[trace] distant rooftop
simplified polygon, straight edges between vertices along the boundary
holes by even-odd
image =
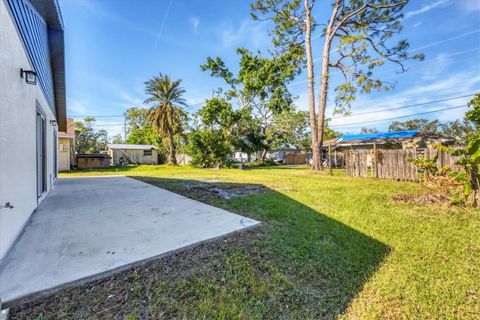
[[[338,138],[336,142],[351,141],[362,140],[364,141],[382,139],[396,139],[411,138],[415,137],[419,134],[419,130],[407,130],[405,131],[385,132],[360,134],[344,135]]]
[[[111,149],[118,149],[137,150],[142,150],[159,149],[155,146],[151,145],[129,144],[107,144],[107,147]]]

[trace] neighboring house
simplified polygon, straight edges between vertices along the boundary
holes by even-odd
[[[325,141],[322,150],[322,159],[323,165],[328,166],[328,153],[331,152],[331,160],[332,166],[343,166],[344,162],[344,152],[356,150],[387,149],[411,149],[424,150],[437,144],[450,145],[456,142],[454,138],[447,137],[440,135],[425,134],[417,130],[408,130],[404,131],[385,132],[345,135],[338,138]],[[372,160],[372,154],[367,155],[367,162],[370,164]]]
[[[59,131],[58,134],[58,171],[69,171],[75,163],[74,154],[75,156],[75,139],[74,120],[70,118],[67,118],[67,128],[65,132]]]
[[[57,131],[66,131],[66,114],[63,23],[57,0],[0,0],[0,220],[0,259],[3,258],[20,233],[30,216],[53,186],[57,173]]]
[[[123,144],[107,144],[107,152],[110,157],[110,164],[113,165],[136,164],[158,164],[158,148],[152,145]]]
[[[454,138],[447,137],[440,135],[425,134],[417,130],[409,130],[405,131],[383,132],[361,134],[345,135],[338,138],[325,141],[323,148],[326,153],[330,145],[333,149],[340,152],[351,150],[369,150],[374,148],[383,149],[423,149],[436,144],[450,145],[456,142]]]
[[[288,165],[302,165],[307,164],[309,156],[305,151],[300,150],[292,148],[285,148],[283,149],[277,149],[268,151],[266,158],[275,161],[276,163]]]
[[[301,165],[306,164],[311,154],[307,153],[304,151],[293,148],[285,148],[281,149],[277,149],[269,150],[266,155],[265,159],[274,161],[279,164],[296,165]],[[241,162],[245,163],[259,160],[261,157],[261,152],[254,153],[249,156],[247,153],[238,151],[233,154],[233,160],[237,162]]]

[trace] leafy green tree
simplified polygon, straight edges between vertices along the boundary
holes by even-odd
[[[471,101],[467,104],[470,109],[465,113],[465,121],[471,121],[476,130],[467,135],[465,147],[459,148],[452,151],[452,155],[458,157],[457,164],[463,167],[464,171],[462,172],[452,172],[450,175],[463,185],[463,194],[466,200],[471,195],[473,195],[473,204],[476,208],[480,203],[479,191],[480,187],[480,105],[480,93],[477,93]]]
[[[331,139],[337,138],[341,136],[341,134],[337,132],[330,128],[329,123],[331,119],[329,119],[329,118],[325,120],[325,125],[323,137],[323,141],[325,141]]]
[[[388,129],[390,131],[416,130],[419,130],[426,134],[440,134],[441,126],[440,121],[436,120],[431,121],[426,119],[413,119],[402,122],[400,121],[393,121],[390,125]]]
[[[102,129],[97,131],[93,127],[95,123],[96,119],[91,117],[87,117],[80,121],[74,121],[75,135],[75,147],[78,153],[97,153],[106,149],[106,145],[108,142],[108,136],[107,131]]]
[[[144,144],[153,145],[158,147],[160,152],[164,152],[163,135],[157,131],[153,129],[149,122],[147,120],[149,110],[145,108],[130,107],[124,114],[126,120],[127,130],[127,138],[126,142],[130,144]]]
[[[138,144],[153,145],[159,147],[157,148],[163,149],[162,136],[149,125],[146,125],[140,128],[131,130],[127,138],[127,144]]]
[[[266,131],[267,138],[266,138],[269,144],[272,148],[284,148],[292,146],[300,150],[306,150],[310,149],[310,144],[308,140],[310,138],[309,133],[307,130],[308,126],[308,112],[289,109],[282,112],[283,113],[278,114],[273,117],[272,126]]]
[[[133,106],[125,111],[123,115],[124,115],[127,127],[127,135],[133,130],[142,128],[146,123],[147,117],[149,110],[150,109],[135,107]]]
[[[320,155],[320,149],[323,143],[323,135],[325,127],[325,115],[328,93],[331,68],[338,70],[344,77],[344,82],[336,87],[336,107],[335,112],[349,113],[351,102],[355,100],[358,89],[362,93],[369,93],[374,90],[387,90],[392,88],[393,84],[385,82],[376,77],[375,70],[387,62],[391,62],[400,66],[402,72],[405,71],[404,62],[410,59],[424,59],[424,54],[409,55],[408,50],[409,44],[407,40],[401,40],[396,44],[392,44],[392,38],[402,30],[403,9],[409,0],[333,0],[321,3],[325,6],[320,12],[327,12],[329,16],[326,26],[323,30],[323,49],[321,59],[321,76],[318,106],[318,111],[310,109],[310,119],[316,119],[316,125],[311,122],[313,157],[313,170],[321,170]],[[253,9],[272,19],[278,32],[274,32],[274,44],[280,46],[282,51],[289,50],[293,43],[297,43],[311,28],[312,19],[307,19],[315,2],[306,0],[302,4],[301,0],[259,0],[254,3]],[[314,86],[311,58],[311,52],[306,52],[308,77],[309,87],[309,102],[313,101],[310,88]],[[306,40],[311,41],[310,36],[305,36]],[[334,54],[339,57],[332,60]],[[331,47],[336,47],[334,52]]]
[[[309,106],[309,118],[311,146],[313,157],[313,168],[320,171],[321,157],[321,145],[318,140],[317,118],[315,108],[315,102],[314,63],[312,45],[312,33],[316,25],[312,13],[317,0],[297,0],[293,1],[277,0],[257,0],[250,5],[252,18],[255,20],[272,20],[275,27],[272,29],[273,41],[274,46],[282,53],[294,50],[304,55],[307,73],[308,100]]]
[[[197,112],[198,122],[197,126],[191,130],[188,136],[187,152],[192,156],[191,164],[195,166],[204,167],[219,167],[226,164],[229,155],[233,153],[237,142],[240,119],[242,115],[241,111],[234,111],[232,106],[227,100],[219,98],[213,98],[207,100],[205,105]]]
[[[152,105],[147,114],[147,120],[156,132],[164,135],[168,141],[169,149],[168,163],[173,164],[177,164],[176,157],[177,145],[175,136],[181,133],[183,128],[183,124],[186,118],[186,114],[181,106],[187,106],[183,96],[185,91],[180,85],[182,80],[171,80],[169,76],[160,74],[155,76],[150,80],[145,83],[146,87],[145,92],[149,96],[145,101],[146,104]]]
[[[442,134],[448,137],[452,137],[456,139],[458,144],[466,141],[467,137],[475,132],[476,129],[472,121],[466,119],[462,121],[460,120],[456,120],[440,124]]]
[[[463,194],[466,200],[472,193],[473,197],[473,204],[476,208],[480,202],[479,194],[480,180],[479,168],[480,162],[480,137],[477,133],[468,138],[466,147],[457,149],[452,152],[453,156],[459,157],[456,163],[464,168],[464,172],[453,172],[449,174],[463,185]]]
[[[121,134],[117,134],[112,137],[112,143],[115,144],[121,144],[123,143],[123,139]]]
[[[467,104],[469,108],[472,108],[472,110],[467,111],[465,116],[465,120],[470,121],[471,121],[476,128],[477,134],[480,129],[480,92],[475,94],[474,98]]]
[[[96,131],[96,152],[102,151],[106,150],[107,144],[109,143],[108,132],[105,130],[103,129],[99,129],[101,130]]]
[[[263,144],[263,155],[268,150],[267,131],[271,130],[273,118],[284,111],[292,108],[293,99],[287,87],[288,82],[294,79],[295,75],[299,72],[300,58],[299,51],[292,51],[287,54],[264,58],[258,53],[253,53],[245,49],[237,49],[240,59],[238,72],[235,76],[220,58],[213,59],[209,57],[206,64],[200,66],[203,71],[209,70],[212,76],[223,79],[229,87],[224,91],[220,89],[218,93],[223,95],[223,98],[229,102],[236,99],[239,111],[245,112],[241,118],[247,125],[246,135],[251,138],[242,141],[246,147],[250,145],[254,149]],[[254,129],[254,125],[258,125],[258,130]],[[247,117],[250,113],[251,119]]]
[[[205,129],[195,130],[190,133],[188,139],[188,143],[186,149],[188,153],[192,156],[191,164],[194,166],[203,167],[214,167],[218,168],[222,165],[226,164],[228,157],[232,152],[232,148],[231,144],[227,142],[228,138],[226,132],[223,130],[216,130],[212,128],[203,128]]]

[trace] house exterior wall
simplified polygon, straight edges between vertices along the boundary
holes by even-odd
[[[58,171],[68,171],[70,170],[71,158],[72,139],[71,138],[67,138],[59,137],[58,140]]]
[[[28,85],[20,76],[20,69],[33,70],[20,35],[17,30],[5,0],[0,0],[0,128],[0,259],[2,259],[21,231],[38,204],[44,198],[37,199],[36,144],[36,108],[40,109],[46,120],[46,164],[47,192],[52,188],[56,174],[54,151],[56,144],[54,140],[57,128],[51,124],[50,120],[56,120],[47,98],[40,85]],[[7,208],[5,203],[9,203],[14,208]]]
[[[29,1],[21,0],[5,0],[12,14],[12,17],[18,27],[24,46],[30,57],[33,69],[37,72],[37,80],[38,84],[42,89],[48,102],[49,107],[54,111],[54,90],[48,39],[49,33],[47,24],[34,7]]]
[[[58,151],[57,155],[58,159],[58,171],[70,171],[72,165],[76,164],[75,163],[74,154],[75,156],[75,137],[74,120],[68,117],[67,122],[66,132],[59,131],[58,136]]]
[[[119,165],[120,158],[123,156],[127,156],[137,164],[154,164],[154,165],[158,164],[158,151],[153,148],[151,156],[144,156],[144,150],[130,149],[108,149],[108,153],[111,157],[110,164],[113,165]]]

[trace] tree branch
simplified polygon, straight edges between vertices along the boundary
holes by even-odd
[[[407,1],[400,1],[402,2],[390,3],[392,4],[375,5],[368,3],[365,4],[356,10],[355,10],[348,14],[341,20],[340,20],[336,26],[333,30],[334,35],[338,28],[344,25],[344,23],[354,16],[364,11],[369,8],[372,9],[384,9],[391,8],[403,5],[407,3]]]

